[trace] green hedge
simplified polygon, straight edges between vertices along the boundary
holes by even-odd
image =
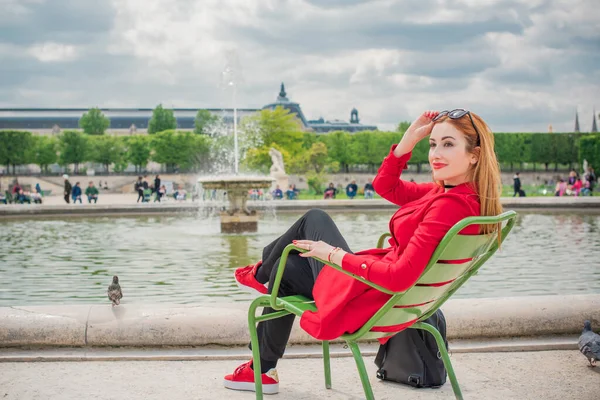
[[[89,137],[81,132],[67,131],[53,139],[43,140],[29,132],[5,130],[0,132],[0,164],[13,167],[24,164],[35,163],[45,168],[54,159],[47,153],[55,148],[60,154],[58,161],[62,164],[76,164],[91,161],[103,163],[107,169],[111,163],[122,170],[128,162],[142,168],[149,159],[167,165],[170,169],[176,166],[185,170],[197,170],[209,167],[217,153],[214,148],[216,141],[204,135],[194,135],[188,132],[167,131],[152,136],[100,137]],[[495,133],[495,148],[499,161],[505,164],[524,163],[544,164],[547,170],[550,164],[582,164],[584,158],[591,165],[600,167],[600,134],[553,133]],[[327,147],[328,163],[340,165],[344,171],[350,166],[368,166],[368,171],[373,171],[388,153],[390,146],[401,139],[402,133],[377,131],[353,133],[339,131],[321,135],[310,132],[304,133],[306,143],[323,142]],[[413,152],[411,162],[419,167],[428,162],[428,143],[424,140],[417,145]]]

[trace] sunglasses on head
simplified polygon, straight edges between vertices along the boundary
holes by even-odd
[[[431,120],[434,122],[445,116],[451,119],[459,119],[467,115],[469,118],[474,129],[477,134],[477,146],[481,145],[480,144],[480,133],[475,125],[472,117],[470,111],[463,109],[459,108],[459,109],[450,110],[446,110],[442,111],[434,118]]]

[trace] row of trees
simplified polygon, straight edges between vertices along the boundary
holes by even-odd
[[[79,164],[90,161],[102,164],[107,172],[112,164],[114,172],[121,172],[129,165],[135,165],[137,170],[143,170],[149,160],[166,165],[169,172],[174,169],[212,172],[231,169],[233,160],[231,135],[224,135],[228,131],[219,120],[206,111],[197,122],[198,134],[167,129],[154,134],[119,137],[108,135],[90,135],[76,131],[66,131],[57,137],[35,136],[28,132],[14,131],[0,131],[0,163],[12,167],[14,172],[15,166],[30,163],[38,164],[44,171],[51,164],[74,165],[76,173]],[[308,175],[309,179],[327,172],[349,171],[353,167],[373,172],[388,153],[391,145],[399,141],[408,124],[401,124],[397,132],[360,132],[352,134],[340,131],[322,135],[303,131],[294,115],[281,107],[274,110],[263,110],[255,115],[243,119],[240,125],[240,157],[242,170],[268,172],[271,162],[268,149],[275,147],[282,153],[288,172]],[[497,156],[501,162],[512,166],[521,162],[544,164],[547,171],[551,165],[580,163],[585,159],[592,165],[600,166],[600,134],[497,133],[495,139]],[[414,150],[411,161],[419,169],[428,162],[428,141],[421,141]],[[155,119],[160,126],[169,117]]]
[[[79,126],[87,135],[103,135],[110,126],[110,119],[103,114],[99,107],[90,108],[88,112],[83,114],[79,121]],[[172,109],[165,109],[162,105],[158,105],[154,110],[151,118],[148,124],[148,133],[153,134],[169,130],[175,130],[177,127],[177,122]],[[217,122],[219,118],[211,113],[207,110],[202,109],[197,112],[195,119],[195,126],[194,133],[201,134],[207,134],[209,126]]]
[[[209,138],[188,132],[178,132],[167,130],[152,136],[141,135],[121,137],[107,135],[91,136],[78,131],[64,131],[60,136],[33,136],[31,132],[13,131],[0,131],[0,163],[7,166],[7,170],[15,173],[16,165],[31,164],[38,164],[43,172],[47,173],[50,165],[57,163],[64,166],[73,165],[75,174],[79,172],[79,165],[86,162],[95,162],[103,165],[107,173],[112,165],[115,172],[123,172],[128,165],[134,165],[137,171],[142,171],[149,161],[165,164],[168,170],[173,170],[176,166],[185,170],[206,168],[210,161]]]

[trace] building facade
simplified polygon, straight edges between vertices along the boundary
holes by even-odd
[[[58,134],[64,130],[79,130],[79,120],[84,113],[88,112],[88,108],[0,108],[0,130],[19,130],[30,131],[37,134]],[[352,132],[377,130],[377,126],[360,124],[357,110],[353,108],[349,122],[335,120],[326,122],[323,118],[316,120],[309,120],[305,117],[299,104],[288,100],[283,82],[279,94],[275,102],[265,105],[262,109],[274,109],[279,106],[289,110],[296,115],[304,130],[322,133],[337,130]],[[109,133],[120,135],[145,134],[154,109],[148,108],[101,108],[102,113],[110,119]],[[194,129],[194,121],[198,109],[190,108],[173,108],[174,114],[177,121],[177,130],[190,131]],[[233,109],[212,109],[206,110],[219,117],[227,124],[233,124]],[[249,108],[238,108],[237,113],[238,122],[244,117],[253,115],[261,110]]]

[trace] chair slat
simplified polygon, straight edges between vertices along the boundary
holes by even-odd
[[[360,340],[368,340],[377,339],[389,336],[393,336],[398,332],[378,332],[368,331],[370,332],[366,332],[363,336],[361,336]]]
[[[414,286],[407,292],[402,296],[397,305],[406,305],[421,304],[430,302],[437,299],[450,289],[451,284],[446,284],[448,285],[433,287],[435,286]]]
[[[432,266],[418,281],[419,284],[434,284],[446,282],[454,280],[463,275],[464,272],[468,270],[476,259],[457,264],[437,263]]]
[[[439,258],[441,260],[461,260],[479,256],[484,253],[489,249],[495,238],[497,238],[497,234],[476,235],[456,235],[450,242]]]
[[[376,322],[376,327],[392,326],[401,324],[412,321],[418,318],[429,310],[434,303],[424,304],[424,305],[407,308],[394,308],[390,309],[387,313]]]

